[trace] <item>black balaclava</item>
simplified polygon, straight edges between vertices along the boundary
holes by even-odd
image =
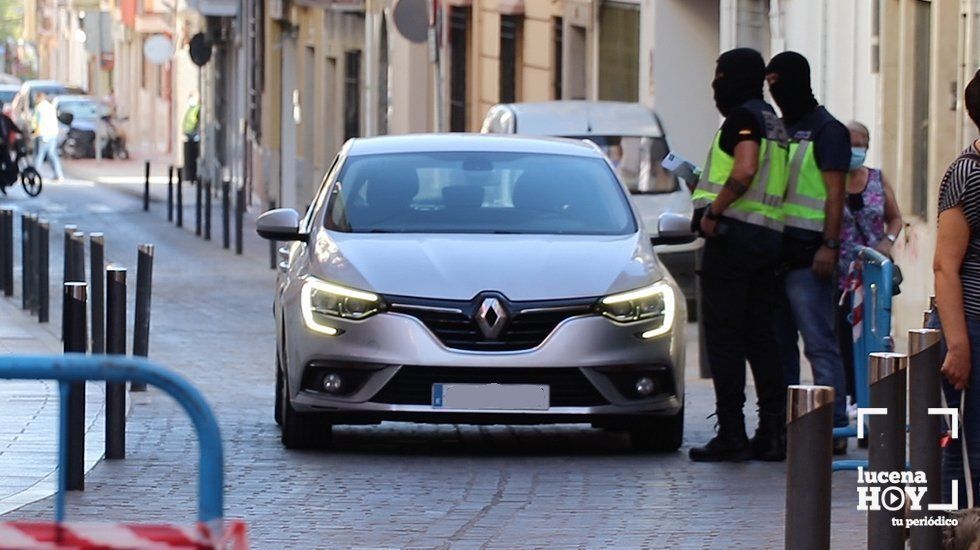
[[[796,52],[788,51],[779,54],[772,58],[766,69],[766,74],[778,74],[778,80],[769,87],[771,95],[782,112],[784,120],[787,126],[792,126],[817,107],[818,103],[812,93],[809,64],[804,56]]]
[[[765,77],[765,64],[760,52],[750,48],[738,48],[722,53],[717,60],[716,71],[716,76],[712,83],[716,107],[723,116],[727,116],[730,111],[749,100],[763,98],[763,84]]]

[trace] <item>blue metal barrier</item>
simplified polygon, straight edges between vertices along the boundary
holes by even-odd
[[[871,353],[895,350],[891,334],[893,278],[893,263],[889,258],[870,247],[863,247],[858,254],[862,278],[863,300],[862,332],[853,345],[856,400],[859,408],[870,408],[868,369],[868,358]],[[833,471],[856,470],[859,466],[867,467],[867,460],[839,460],[833,462]],[[856,424],[847,427],[835,428],[833,432],[834,437],[857,437]]]
[[[200,465],[198,484],[199,499],[198,518],[202,523],[220,523],[223,518],[223,452],[219,429],[215,416],[201,393],[184,378],[171,371],[144,359],[135,357],[73,354],[48,356],[34,356],[22,355],[0,356],[0,379],[58,380],[60,391],[60,424],[58,489],[55,512],[57,522],[63,522],[65,515],[65,491],[67,483],[67,402],[69,382],[85,381],[141,382],[155,386],[173,397],[191,418],[199,439]]]

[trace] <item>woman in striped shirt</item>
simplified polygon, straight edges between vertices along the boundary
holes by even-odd
[[[966,403],[962,427],[967,445],[968,462],[972,476],[975,495],[977,481],[980,476],[980,140],[976,140],[954,160],[947,170],[940,186],[938,228],[934,264],[936,302],[946,351],[943,363],[944,389],[949,407],[959,408],[962,393]],[[963,458],[960,444],[951,444],[945,448],[943,469],[945,502],[950,498],[951,479],[960,482],[959,495],[965,495]],[[980,129],[980,70],[965,88],[965,104],[971,119]]]

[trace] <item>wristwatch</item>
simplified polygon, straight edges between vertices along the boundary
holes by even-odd
[[[841,245],[840,241],[837,239],[826,239],[823,241],[823,245],[832,250],[839,250]]]
[[[721,219],[723,215],[714,213],[712,209],[710,204],[709,204],[704,214],[706,218],[713,221],[717,221]]]
[[[885,237],[889,242],[893,244],[895,243],[897,239],[897,235],[889,233],[885,235]]]

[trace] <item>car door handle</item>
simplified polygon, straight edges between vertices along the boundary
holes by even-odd
[[[278,264],[279,270],[284,272],[288,270],[290,265],[289,262],[289,249],[286,247],[281,247],[277,250],[280,260]]]

